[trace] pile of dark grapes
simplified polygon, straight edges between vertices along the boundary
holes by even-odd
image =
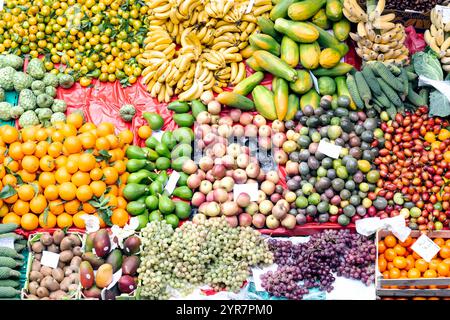
[[[339,276],[359,280],[368,285],[374,282],[375,276],[375,266],[376,248],[373,240],[348,230],[328,230],[312,235],[307,243],[294,244],[290,241],[269,239],[269,249],[274,253],[274,262],[279,266],[275,272],[269,271],[261,276],[262,286],[266,291],[277,297],[284,297],[295,300],[300,300],[308,293],[310,288],[318,288],[323,291],[332,292],[334,280],[333,271]]]

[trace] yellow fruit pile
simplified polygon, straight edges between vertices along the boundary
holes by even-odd
[[[70,227],[85,228],[84,215],[94,215],[99,218],[101,227],[113,224],[124,227],[129,218],[126,208],[127,202],[121,195],[127,179],[125,151],[127,147],[133,140],[133,132],[126,130],[114,135],[114,126],[110,123],[103,123],[97,126],[92,123],[83,123],[83,116],[78,113],[69,114],[66,121],[47,128],[37,127],[29,127],[19,130],[10,126],[0,126],[0,219],[2,223],[16,222],[25,230],[33,230],[37,228]]]
[[[272,0],[229,0],[225,1],[217,0],[157,0],[149,3],[149,31],[144,41],[144,53],[136,60],[144,66],[142,83],[146,85],[152,97],[157,97],[159,101],[169,102],[171,97],[175,94],[179,95],[178,99],[188,101],[199,98],[204,91],[213,90],[219,93],[230,83],[237,84],[246,76],[244,63],[240,51],[247,47],[249,36],[258,30],[256,18],[260,16],[267,17],[272,7]]]

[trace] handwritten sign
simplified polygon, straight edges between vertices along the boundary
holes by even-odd
[[[435,255],[440,251],[440,247],[435,243],[427,236],[423,233],[410,248],[414,251],[425,260],[425,261],[430,262]]]

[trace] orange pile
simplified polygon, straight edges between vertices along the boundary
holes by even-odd
[[[122,227],[128,222],[129,216],[125,209],[128,202],[121,195],[127,179],[125,151],[127,147],[133,140],[133,132],[126,130],[114,135],[114,126],[110,123],[103,123],[97,126],[92,123],[83,123],[83,117],[77,113],[71,113],[65,123],[58,123],[48,128],[30,127],[19,130],[10,126],[0,126],[0,191],[0,219],[2,223],[14,222],[26,230],[33,230],[37,228],[70,227],[85,228],[85,223],[81,217],[86,214],[96,215],[100,221],[101,227],[105,227],[106,223],[101,217],[110,217],[111,223]]]
[[[417,240],[409,237],[403,242],[398,241],[394,236],[390,235],[378,242],[378,267],[380,271],[385,279],[398,279],[407,278],[411,279],[424,278],[450,277],[450,239],[445,240],[441,238],[436,238],[432,240],[441,248],[438,254],[428,263],[418,255],[411,249],[412,244]],[[427,288],[436,289],[436,286],[420,286],[419,289]],[[396,286],[391,286],[392,289],[397,288]]]

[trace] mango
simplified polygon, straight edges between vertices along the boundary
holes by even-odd
[[[97,271],[95,278],[95,283],[97,287],[101,289],[106,287],[112,282],[113,276],[113,266],[110,264],[104,263],[106,264],[101,265]]]
[[[91,288],[94,284],[94,280],[95,280],[93,269],[91,265],[88,261],[82,261],[79,268],[80,278],[80,282],[83,288],[87,289]]]
[[[95,252],[98,257],[103,257],[107,255],[110,251],[111,247],[111,243],[109,235],[107,230],[105,229],[99,229],[101,230],[97,231],[94,239],[94,248]]]

